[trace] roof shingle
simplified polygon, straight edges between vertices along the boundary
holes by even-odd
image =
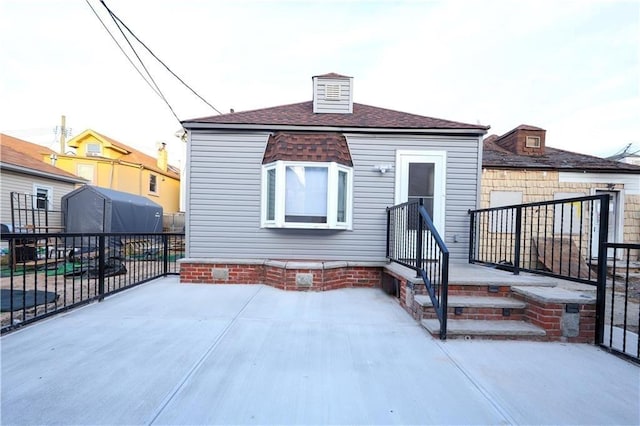
[[[364,128],[407,129],[453,129],[486,131],[489,127],[484,125],[464,123],[423,116],[355,103],[353,105],[353,114],[347,114],[313,113],[312,101],[274,107],[192,119],[182,122],[188,129],[190,124],[200,123],[250,125],[266,125],[314,126],[337,127]]]
[[[263,160],[263,165],[279,160],[301,161],[334,162],[348,166],[353,166],[346,138],[342,134],[338,133],[303,133],[277,132],[269,137]]]
[[[640,166],[615,161],[589,155],[572,152],[554,148],[547,146],[544,155],[535,156],[523,155],[519,155],[509,151],[499,146],[494,142],[496,139],[489,137],[484,140],[483,161],[483,167],[494,168],[514,168],[531,169],[586,171],[618,173],[636,173],[640,174]]]
[[[0,134],[0,162],[52,175],[58,176],[67,180],[70,179],[80,182],[85,181],[79,177],[47,163],[43,161],[43,155],[56,153],[54,151],[46,147],[15,138],[4,134]]]

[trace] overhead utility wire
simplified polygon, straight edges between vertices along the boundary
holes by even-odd
[[[151,81],[156,88],[160,96],[170,110],[173,115],[180,124],[181,121],[168,101],[153,78],[147,68],[130,41],[127,36],[119,25],[118,20],[114,13],[107,7],[103,0],[100,0],[103,5],[107,10],[111,17],[130,47]]]
[[[90,3],[89,0],[85,0],[88,5],[91,9],[104,28],[119,48],[120,50],[134,68],[152,90],[159,96],[161,96],[157,89],[150,83],[144,75],[134,63],[114,36],[106,25],[102,19]]]
[[[114,19],[115,19],[140,43],[152,56],[155,59],[172,75],[181,83],[187,88],[196,96],[215,111],[219,114],[223,114],[199,94],[166,65],[141,39],[137,37],[133,31],[116,15],[110,10],[103,0],[100,0],[103,5]]]

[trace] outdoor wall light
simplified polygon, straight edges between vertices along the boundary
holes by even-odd
[[[374,166],[374,169],[382,174],[384,174],[388,171],[393,169],[393,164],[392,164],[386,163],[388,164],[379,164]]]

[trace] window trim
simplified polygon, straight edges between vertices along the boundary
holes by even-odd
[[[279,160],[262,166],[261,181],[262,186],[261,191],[260,215],[262,228],[320,229],[351,230],[353,213],[353,168],[334,162],[283,161]],[[307,167],[324,167],[328,168],[327,183],[327,223],[298,222],[285,222],[286,170],[288,166]],[[345,172],[347,179],[345,199],[346,214],[343,222],[337,222],[338,210],[338,186],[339,172]],[[275,170],[274,220],[267,219],[269,190],[268,181],[269,170]]]
[[[45,185],[42,185],[35,183],[33,185],[33,192],[35,204],[35,210],[45,210],[49,211],[53,210],[53,187]],[[47,192],[47,205],[46,209],[42,209],[38,207],[38,190],[43,190]]]
[[[86,163],[77,163],[76,166],[76,175],[86,179],[88,178],[82,174],[84,173],[81,173],[81,168],[91,168],[91,179],[88,179],[91,184],[95,184],[97,182],[96,177],[96,168],[94,164]]]
[[[87,157],[102,156],[102,146],[100,143],[88,142],[85,145],[85,156]],[[90,151],[89,148],[91,146],[97,146],[98,150],[96,151]]]
[[[148,183],[147,190],[148,188],[148,193],[152,195],[159,195],[159,182],[158,175],[153,173],[149,173]],[[151,191],[151,180],[153,176],[155,179],[155,191]]]
[[[536,136],[528,135],[525,139],[525,146],[528,148],[540,148],[541,146],[541,138],[540,136]]]

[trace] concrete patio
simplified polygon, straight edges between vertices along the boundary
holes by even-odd
[[[104,302],[72,311],[4,336],[1,340],[1,424],[14,424],[636,424],[640,424],[640,368],[590,345],[496,341],[435,340],[400,307],[395,299],[376,289],[346,289],[323,292],[285,292],[262,285],[181,285],[176,277],[157,280],[107,298]]]

